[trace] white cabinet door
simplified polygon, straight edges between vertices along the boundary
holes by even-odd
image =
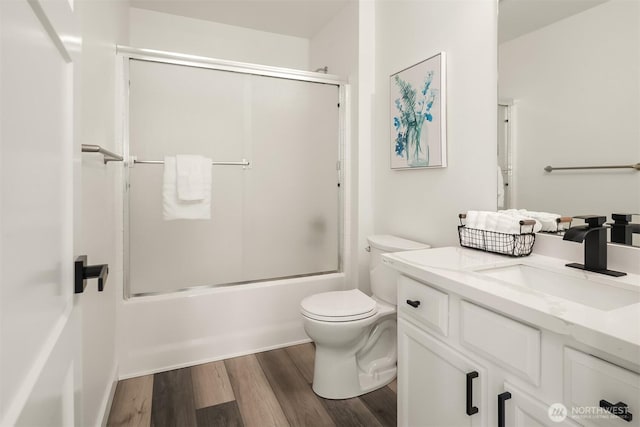
[[[75,399],[80,395],[77,354],[79,338],[77,311],[74,307],[73,280],[73,207],[74,53],[69,42],[77,49],[81,40],[77,38],[75,16],[70,0],[0,0],[0,132],[0,391],[0,425],[73,425],[77,419]]]
[[[582,352],[565,347],[564,368],[564,400],[572,416],[579,422],[589,425],[608,427],[622,426],[629,427],[640,427],[640,375],[616,365]]]
[[[511,396],[504,404],[505,427],[579,427],[579,425],[570,418],[568,416],[567,408],[560,403],[546,404],[532,397],[511,384],[505,382],[504,388]]]
[[[403,319],[398,320],[398,349],[399,353],[398,366],[398,425],[415,427],[424,426],[444,427],[487,426],[487,371],[476,363]],[[468,379],[467,374],[477,372],[477,377]],[[477,407],[477,412],[473,414],[474,410],[469,411],[469,407]],[[472,387],[467,387],[468,381]]]

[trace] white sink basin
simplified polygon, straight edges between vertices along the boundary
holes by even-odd
[[[594,280],[569,274],[565,274],[524,264],[516,264],[508,266],[475,270],[479,273],[513,285],[523,287],[597,309],[606,311],[615,309],[640,302],[640,292],[621,288]]]

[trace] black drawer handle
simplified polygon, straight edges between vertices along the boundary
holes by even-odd
[[[420,304],[421,302],[418,300],[411,300],[407,299],[406,302],[409,305],[415,308],[417,308]]]
[[[477,407],[473,405],[473,390],[472,383],[473,379],[478,377],[479,375],[477,371],[473,371],[466,374],[466,414],[469,416],[476,414],[479,411]]]
[[[498,395],[498,427],[505,427],[505,401],[512,398],[512,396],[510,392],[504,392]]]
[[[628,405],[623,402],[619,402],[615,404],[613,404],[605,400],[600,400],[599,406],[612,414],[628,422],[631,422],[633,418],[631,413],[628,410]]]

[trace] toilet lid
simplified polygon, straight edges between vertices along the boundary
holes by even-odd
[[[335,322],[356,320],[366,318],[374,315],[377,311],[377,302],[359,290],[327,292],[313,295],[306,298],[301,302],[301,307],[303,315],[313,319],[327,321],[335,321]]]

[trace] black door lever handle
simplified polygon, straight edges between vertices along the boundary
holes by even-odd
[[[409,305],[415,308],[420,307],[418,306],[422,303],[418,300],[411,300],[407,299],[406,302]]]
[[[75,259],[74,278],[74,293],[83,293],[86,287],[86,279],[98,278],[98,291],[103,291],[108,275],[108,264],[88,266],[87,263],[87,255],[82,255]]]

